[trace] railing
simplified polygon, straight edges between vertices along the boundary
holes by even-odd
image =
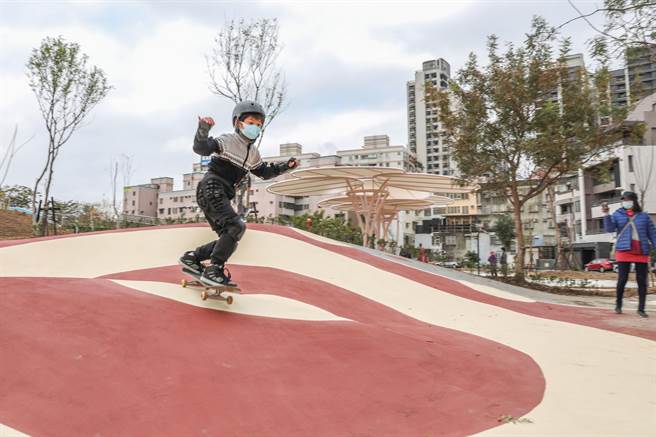
[[[609,233],[602,229],[586,229],[586,235],[597,235]]]

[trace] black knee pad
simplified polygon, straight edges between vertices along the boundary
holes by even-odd
[[[240,217],[236,216],[225,223],[224,228],[224,232],[226,233],[236,241],[239,241],[243,236],[246,230],[246,225]]]

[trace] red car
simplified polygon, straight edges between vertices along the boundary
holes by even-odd
[[[614,263],[610,259],[602,258],[600,259],[595,259],[585,265],[584,268],[585,271],[598,271],[602,273],[606,271],[613,271]]]

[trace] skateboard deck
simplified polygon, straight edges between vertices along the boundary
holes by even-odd
[[[227,292],[240,294],[241,290],[235,284],[219,285],[209,285],[200,281],[200,275],[188,269],[183,267],[182,272],[194,278],[193,280],[183,279],[181,281],[182,287],[187,288],[187,287],[191,288],[202,289],[201,294],[201,300],[211,299],[223,301],[230,305],[234,302],[233,296],[225,296],[221,293]]]

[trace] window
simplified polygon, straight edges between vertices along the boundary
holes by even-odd
[[[160,198],[159,201],[160,204],[164,203],[163,202],[163,198]]]
[[[631,183],[633,184],[630,184],[630,191],[635,192],[635,184]]]
[[[132,202],[132,206],[135,206],[135,201],[133,200]]]
[[[133,191],[132,195],[133,193],[133,196],[136,196],[136,191]]]
[[[152,206],[152,202],[149,202],[149,206]]]
[[[165,212],[164,208],[160,208],[159,211],[160,214],[164,214],[164,210]]]
[[[633,157],[632,155],[628,155],[628,164],[629,172],[634,172],[633,161]]]

